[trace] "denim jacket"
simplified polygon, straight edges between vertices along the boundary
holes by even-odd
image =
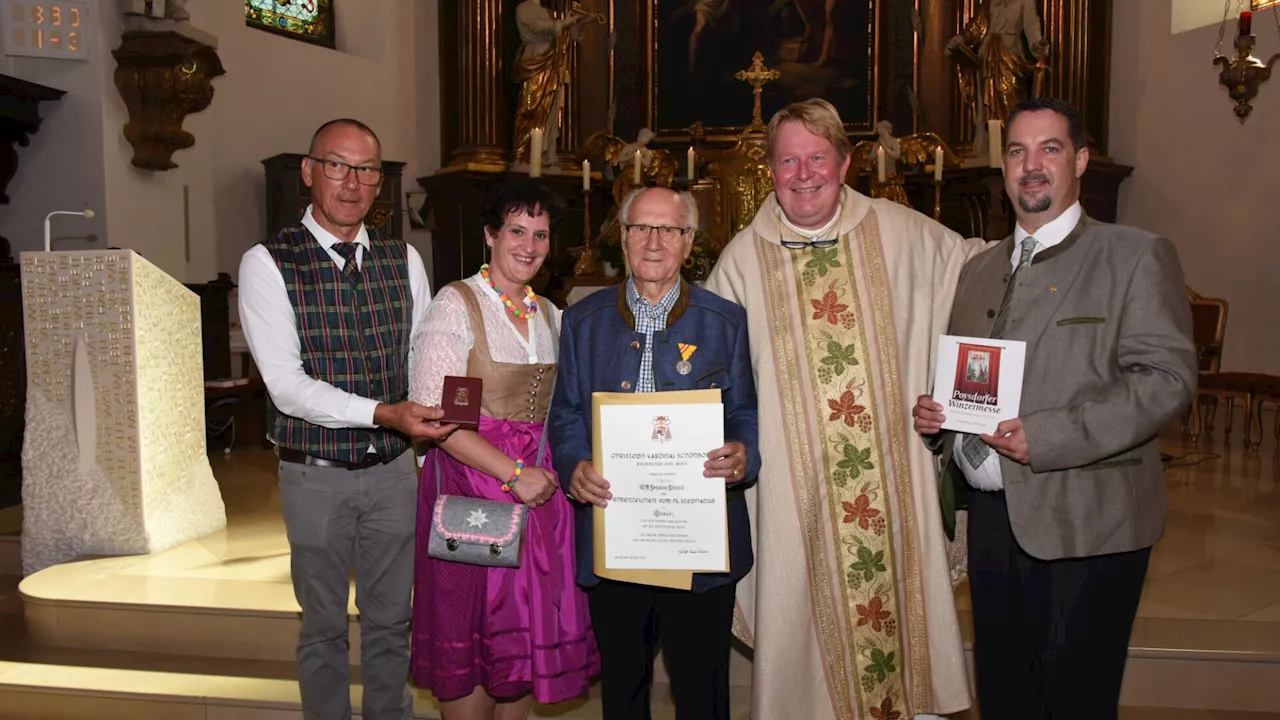
[[[695,593],[740,580],[753,566],[749,516],[742,492],[754,483],[760,468],[756,398],[748,339],[746,313],[740,306],[682,281],[680,295],[667,318],[667,330],[654,333],[652,353],[655,385],[658,391],[720,388],[725,412],[724,439],[741,443],[747,448],[748,466],[742,481],[726,485],[730,558],[729,573],[695,573],[692,589]],[[548,420],[554,463],[564,490],[568,494],[571,475],[580,461],[592,459],[592,392],[633,392],[636,387],[645,335],[634,330],[634,318],[626,301],[625,284],[614,290],[602,289],[564,311],[556,388]],[[580,586],[591,587],[600,582],[593,569],[593,514],[591,505],[575,503],[576,577]],[[683,375],[676,371],[681,358],[678,343],[697,345],[689,360],[693,371]]]

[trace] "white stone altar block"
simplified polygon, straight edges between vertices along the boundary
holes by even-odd
[[[167,549],[226,527],[225,507],[206,454],[200,303],[195,294],[132,250],[21,253],[21,266],[27,364],[27,407],[23,451],[23,567],[25,575],[81,556],[143,554]]]

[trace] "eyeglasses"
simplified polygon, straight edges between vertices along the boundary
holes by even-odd
[[[782,240],[781,243],[785,248],[793,250],[814,249],[826,249],[837,245],[838,239],[833,238],[808,242],[804,241]]]
[[[324,175],[330,180],[339,181],[345,180],[353,169],[356,174],[356,179],[360,184],[368,186],[377,186],[381,181],[384,173],[380,168],[364,166],[355,166],[336,160],[307,156],[312,161],[320,164]]]
[[[661,241],[666,242],[675,242],[689,233],[692,228],[686,228],[667,226],[655,226],[640,224],[628,224],[623,226],[629,238],[635,240],[647,239],[652,232],[656,231]]]

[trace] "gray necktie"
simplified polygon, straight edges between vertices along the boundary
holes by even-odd
[[[1005,329],[1013,292],[1019,272],[1030,265],[1037,242],[1033,237],[1029,236],[1021,242],[1021,252],[1018,264],[1011,275],[1006,288],[990,334],[991,338],[1001,338]],[[972,468],[977,469],[991,452],[991,448],[975,436],[971,438],[965,438],[961,443],[962,453]]]

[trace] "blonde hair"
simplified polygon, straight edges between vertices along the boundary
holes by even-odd
[[[794,122],[801,122],[808,131],[831,142],[841,163],[848,157],[851,151],[851,146],[837,111],[828,101],[820,98],[811,98],[806,100],[790,104],[776,113],[770,121],[768,128],[768,153],[769,165],[773,164],[775,147],[774,140],[779,127],[785,123]]]

